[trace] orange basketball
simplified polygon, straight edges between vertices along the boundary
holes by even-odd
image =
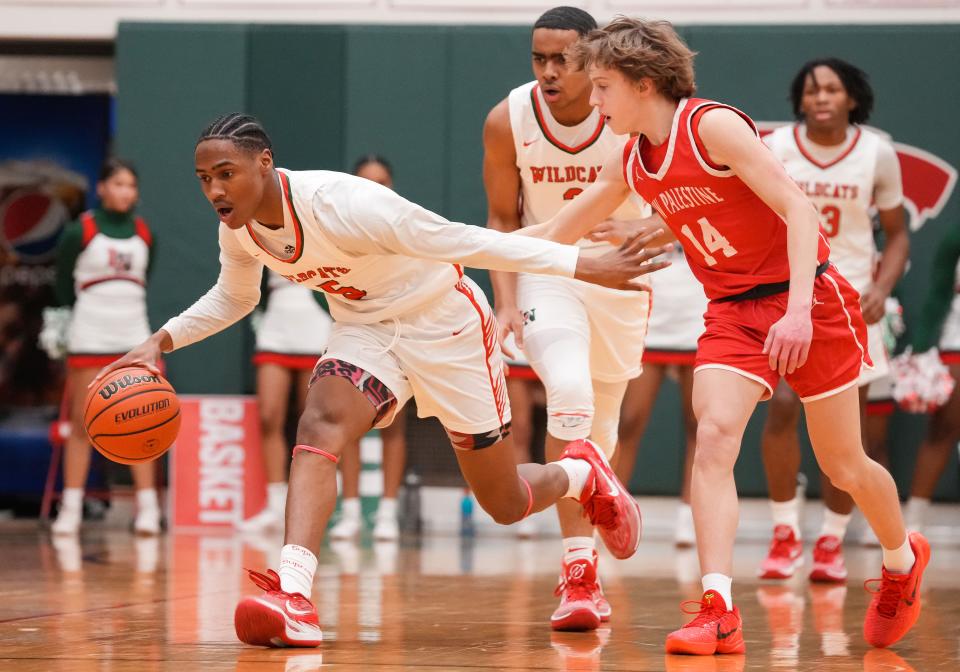
[[[125,367],[112,372],[97,382],[87,395],[84,414],[84,423],[91,443],[101,454],[118,463],[134,464],[152,461],[167,451],[177,437],[181,421],[179,401],[171,385],[161,376],[155,375],[140,367]]]

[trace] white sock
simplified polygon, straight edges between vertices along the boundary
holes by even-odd
[[[267,507],[271,510],[280,513],[285,512],[285,505],[287,496],[288,486],[285,481],[267,483]]]
[[[378,518],[397,518],[397,500],[394,498],[381,497],[378,505],[377,514],[376,514]]]
[[[710,573],[702,576],[702,585],[704,592],[713,591],[722,597],[728,610],[732,610],[733,606],[732,595],[732,577],[718,573]]]
[[[893,549],[882,548],[883,558],[883,566],[889,573],[898,574],[908,574],[911,570],[915,562],[915,556],[909,542],[909,536],[900,547]]]
[[[797,539],[801,538],[799,527],[799,509],[800,505],[799,498],[796,498],[783,502],[770,501],[771,511],[774,525],[786,525],[792,528]]]
[[[924,526],[926,515],[932,501],[928,498],[914,497],[910,496],[906,504],[905,516],[907,528],[911,530],[921,530]]]
[[[341,501],[341,519],[346,519],[359,520],[361,512],[360,498],[346,498]]]
[[[563,563],[569,563],[577,559],[585,558],[592,559],[596,544],[593,537],[565,537],[562,541],[564,550]]]
[[[846,532],[849,522],[853,514],[839,514],[825,507],[824,514],[824,518],[820,533],[820,536],[832,536],[836,537],[842,541]]]
[[[318,562],[316,556],[310,551],[302,546],[287,544],[282,547],[278,573],[280,577],[281,589],[289,593],[299,593],[309,599],[312,591],[312,585]]]
[[[62,492],[61,501],[61,509],[66,509],[75,512],[82,512],[84,492],[83,488],[64,488]]]
[[[568,478],[568,489],[564,497],[579,499],[582,493],[586,481],[592,470],[590,463],[584,460],[576,458],[564,458],[560,460],[552,463],[563,469]]]
[[[136,503],[138,512],[159,510],[159,502],[157,490],[153,488],[145,488],[136,490]]]

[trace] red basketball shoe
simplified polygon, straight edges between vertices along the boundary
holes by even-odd
[[[555,594],[561,598],[560,604],[551,617],[551,626],[553,630],[570,631],[583,631],[594,630],[599,626],[601,619],[594,597],[597,587],[596,564],[591,558],[578,558],[563,563],[562,572]]]
[[[723,654],[738,654],[746,652],[742,631],[742,621],[738,607],[728,611],[722,597],[713,591],[706,591],[700,601],[687,601],[681,604],[681,610],[690,614],[697,613],[696,617],[680,629],[669,634],[666,640],[666,653],[702,655]],[[691,612],[684,608],[687,604],[700,605],[698,612]]]
[[[593,550],[592,555],[594,567],[597,569],[597,576],[593,592],[593,599],[600,617],[602,623],[609,622],[612,612],[612,608],[604,594],[602,584],[599,575],[598,568],[599,556],[596,550]]]
[[[928,542],[920,532],[912,532],[907,535],[915,556],[915,562],[909,574],[893,574],[882,568],[882,578],[867,580],[864,585],[874,596],[868,608],[864,624],[864,636],[867,642],[873,646],[882,648],[892,645],[903,637],[915,623],[921,611],[920,591],[922,576],[930,557],[930,547]],[[867,585],[878,580],[881,585],[874,591]]]
[[[604,595],[601,582],[598,577],[593,595],[594,602],[595,604],[602,623],[609,622],[612,614],[612,607]]]
[[[769,548],[767,557],[763,561],[757,576],[762,579],[787,579],[793,576],[796,569],[803,564],[802,551],[802,545],[789,525],[777,525],[774,529],[774,535]]]
[[[642,523],[639,505],[617,478],[601,448],[589,440],[578,440],[567,444],[560,457],[586,460],[592,467],[592,471],[585,484],[579,500],[591,522],[597,529],[606,546],[613,556],[619,559],[627,559],[635,553],[641,539]]]
[[[243,598],[237,605],[234,618],[237,637],[244,643],[258,646],[279,647],[316,647],[322,643],[322,634],[316,609],[312,602],[299,593],[289,593],[282,591],[279,576],[274,570],[268,569],[266,574],[247,570],[252,581],[266,592],[263,596]]]
[[[842,542],[838,537],[831,535],[824,535],[817,539],[813,552],[813,566],[809,578],[812,582],[841,583],[846,581],[847,575],[842,550]]]

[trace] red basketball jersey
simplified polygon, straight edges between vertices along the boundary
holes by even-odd
[[[709,108],[724,107],[738,113],[756,133],[754,122],[744,113],[729,106],[703,99],[684,99],[679,102],[661,165],[655,170],[649,170],[640,154],[646,154],[643,136],[631,139],[624,149],[623,166],[625,179],[632,189],[658,212],[683,246],[692,271],[703,285],[706,295],[712,299],[739,294],[758,285],[788,281],[790,274],[787,252],[787,231],[785,221],[768,206],[728,167],[711,164],[697,133],[700,115]],[[821,230],[819,241],[818,264],[827,261],[829,254],[829,246]]]

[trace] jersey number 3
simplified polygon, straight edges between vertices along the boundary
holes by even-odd
[[[831,205],[826,205],[821,210],[822,219],[822,224],[825,234],[829,237],[835,237],[839,234],[840,222],[840,211],[838,207]]]
[[[701,218],[696,222],[699,224],[702,240],[698,238],[692,229],[686,223],[681,227],[681,231],[691,242],[704,258],[708,266],[715,266],[718,260],[712,255],[720,250],[727,259],[735,255],[737,251],[719,231],[711,225],[706,218]]]

